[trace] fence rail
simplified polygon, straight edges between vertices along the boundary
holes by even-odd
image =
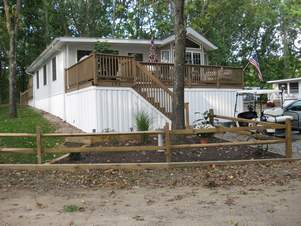
[[[116,133],[101,133],[97,134],[93,133],[42,133],[38,126],[35,134],[27,133],[0,133],[0,137],[34,137],[36,140],[36,148],[0,148],[0,153],[24,153],[28,154],[36,153],[37,157],[37,163],[42,164],[42,158],[45,153],[64,153],[87,152],[128,152],[165,150],[166,162],[171,162],[171,156],[173,149],[181,149],[184,151],[188,148],[217,147],[226,146],[249,145],[270,144],[285,143],[285,154],[286,158],[292,158],[292,142],[291,121],[287,120],[284,124],[280,124],[263,122],[259,122],[251,120],[217,115],[213,115],[213,117],[236,121],[242,121],[252,123],[253,125],[246,127],[235,127],[233,128],[221,127],[205,129],[193,129],[171,130],[167,123],[164,130],[156,131],[141,131],[126,133],[128,132]],[[161,135],[165,137],[165,140],[164,144],[156,146],[155,145],[149,146],[126,146],[118,147],[114,146],[90,147],[74,147],[70,148],[66,147],[61,147],[47,148],[43,147],[42,140],[51,137],[77,137],[108,136],[113,137],[124,136],[124,135],[128,136],[147,135]],[[285,138],[279,138],[271,137],[270,139],[249,141],[216,143],[200,144],[172,144],[172,136],[177,135],[190,135],[202,133],[223,133],[228,132],[239,133],[247,131],[255,131],[259,129],[285,129]]]

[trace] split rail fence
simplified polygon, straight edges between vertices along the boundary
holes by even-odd
[[[171,161],[172,151],[176,149],[182,149],[212,147],[232,146],[249,145],[275,144],[280,143],[285,143],[285,157],[291,159],[292,157],[292,132],[291,121],[287,120],[284,124],[280,124],[265,122],[259,122],[251,120],[218,115],[214,115],[213,117],[238,122],[245,122],[250,123],[250,126],[240,127],[221,127],[201,129],[193,129],[171,130],[169,124],[166,124],[164,130],[158,131],[145,131],[113,133],[42,133],[41,129],[37,126],[36,133],[0,133],[0,137],[30,137],[35,138],[36,142],[35,148],[0,148],[0,153],[11,153],[36,154],[38,164],[42,164],[43,155],[46,153],[73,153],[96,152],[139,152],[164,150],[166,158],[166,162],[170,163]],[[49,148],[43,147],[43,143],[42,140],[52,137],[95,137],[108,136],[112,137],[125,136],[136,136],[139,135],[160,135],[165,137],[163,145],[141,146],[117,146],[85,147],[57,147]],[[222,133],[229,132],[243,134],[256,134],[256,131],[261,131],[268,129],[283,129],[285,132],[285,138],[279,138],[271,136],[269,139],[261,139],[249,141],[221,142],[223,143],[193,144],[173,144],[172,140],[172,136],[177,135],[193,135],[203,133]],[[260,134],[258,134],[257,138],[260,138]]]

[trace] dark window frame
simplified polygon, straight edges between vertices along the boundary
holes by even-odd
[[[44,65],[43,68],[43,85],[46,86],[47,84],[47,65]]]
[[[40,86],[39,85],[39,71],[37,71],[36,74],[36,87],[38,90]]]
[[[299,92],[299,82],[291,82],[290,84],[289,82],[290,89],[290,93],[294,94],[298,94]]]
[[[56,63],[56,58],[55,56],[52,60],[52,80],[55,81],[57,80],[57,76]]]

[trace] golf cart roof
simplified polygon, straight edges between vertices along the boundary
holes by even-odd
[[[257,95],[271,94],[274,93],[279,94],[283,92],[280,90],[266,89],[262,89],[260,90],[243,90],[237,91],[237,94],[240,95],[250,94]]]

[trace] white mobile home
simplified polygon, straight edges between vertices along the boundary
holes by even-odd
[[[32,77],[28,86],[28,90],[21,95],[22,99],[32,106],[50,113],[87,132],[101,132],[107,129],[117,131],[129,131],[135,127],[134,117],[138,111],[147,111],[153,119],[153,129],[162,128],[166,122],[170,122],[172,111],[172,103],[173,99],[172,84],[174,76],[173,70],[174,50],[174,35],[162,40],[154,40],[152,45],[150,40],[139,40],[96,38],[86,38],[64,37],[56,38],[26,70]],[[241,68],[217,66],[210,66],[208,60],[208,52],[218,48],[201,35],[192,29],[188,27],[186,44],[185,87],[185,101],[189,103],[190,123],[197,117],[193,113],[197,111],[201,112],[213,108],[217,113],[232,116],[235,99],[235,91],[243,88],[243,73]],[[93,50],[96,42],[107,42],[117,51],[117,55],[95,54]],[[149,61],[150,47],[155,50],[156,60]],[[243,107],[241,102],[238,107]]]
[[[301,84],[301,77],[297,78],[294,78],[277,80],[273,80],[266,82],[273,85],[273,89],[278,90],[284,90],[284,99],[300,99],[301,97],[301,88],[300,90]]]

